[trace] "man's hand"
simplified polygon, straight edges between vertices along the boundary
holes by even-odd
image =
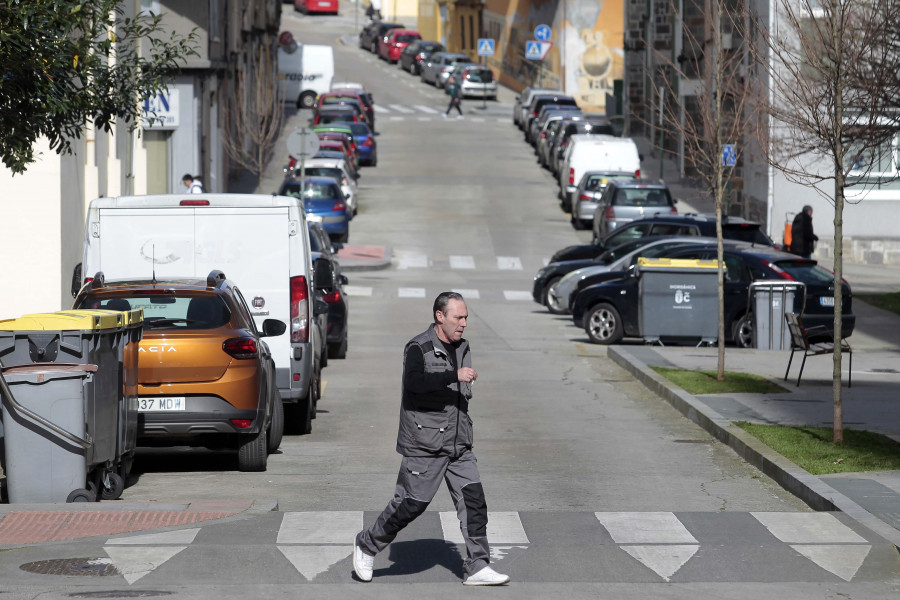
[[[459,382],[472,382],[476,380],[478,375],[476,371],[469,367],[462,367],[457,372],[457,377]]]

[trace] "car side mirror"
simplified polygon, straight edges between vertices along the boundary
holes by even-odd
[[[76,297],[81,287],[82,275],[82,263],[78,263],[75,267],[73,271],[72,279],[71,284],[71,293],[73,298]]]
[[[342,274],[339,277],[339,281],[341,285],[348,285],[349,283],[349,279],[346,275]]]
[[[316,298],[314,304],[314,315],[319,316],[317,315],[327,314],[329,306],[325,301],[320,298]]]
[[[262,337],[276,337],[282,335],[286,330],[286,324],[280,320],[274,319],[265,319],[262,325],[262,331],[261,333]]]
[[[314,275],[315,289],[330,294],[335,286],[335,276],[334,271],[330,262],[323,258],[317,258],[314,263]]]
[[[331,245],[332,253],[336,253],[345,246],[342,242],[331,242]]]

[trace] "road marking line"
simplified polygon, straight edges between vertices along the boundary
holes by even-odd
[[[414,107],[422,112],[429,114],[437,114],[440,112],[439,111],[435,109],[428,106],[422,105],[413,105],[413,109]]]
[[[370,297],[373,293],[373,287],[364,286],[346,285],[342,287],[344,291],[348,296],[365,296]]]
[[[503,292],[505,300],[516,301],[521,301],[532,300],[532,293],[528,291],[510,290],[504,290]]]
[[[522,270],[523,268],[521,261],[519,257],[505,257],[499,256],[496,257],[497,263],[497,268],[501,270]]]
[[[677,545],[667,544],[665,545],[635,546],[620,546],[620,548],[647,567],[655,572],[667,582],[688,560],[694,556],[699,549],[699,545]]]
[[[672,512],[596,512],[596,517],[607,530],[615,542],[619,544],[695,544],[699,543],[684,526]]]
[[[530,542],[525,532],[520,518],[517,512],[492,512],[488,511],[487,537],[492,544],[529,544]],[[464,544],[457,512],[439,512],[445,542],[457,544]]]
[[[192,543],[199,532],[200,528],[187,529],[156,533],[136,535],[125,537],[111,538],[107,540],[106,545],[141,545],[141,546],[174,544],[181,545],[188,545]]]
[[[867,543],[867,541],[841,522],[831,514],[822,512],[818,513],[751,512],[750,514],[762,524],[777,538],[781,541],[790,544],[818,544]]]
[[[474,259],[472,256],[460,255],[452,255],[448,257],[451,269],[475,269]]]
[[[357,533],[363,529],[363,511],[311,511],[309,512],[291,512],[285,513],[277,536],[276,544],[347,544],[349,540],[353,540]]]
[[[122,574],[126,581],[131,584],[148,574],[185,549],[187,546],[132,547],[124,546],[104,546],[104,550],[110,558],[118,571]]]
[[[347,557],[353,554],[353,546],[278,546],[278,549],[298,571],[309,581],[313,580],[317,575],[326,571],[333,565]]]
[[[418,116],[417,121],[424,122],[428,122],[432,121],[432,119],[428,117],[419,117]]]
[[[408,254],[399,257],[397,269],[401,270],[413,268],[428,268],[428,259],[427,255],[421,254]]]
[[[485,119],[483,118],[478,117],[474,117],[470,119],[473,122],[485,122]]]
[[[834,574],[848,582],[852,580],[870,552],[872,546],[866,545],[790,545],[793,549],[822,568]]]
[[[376,114],[377,113],[387,113],[391,112],[390,110],[384,107],[377,104],[373,104],[373,108]]]
[[[405,120],[404,117],[398,116],[392,116],[388,119],[391,121],[401,121]]]
[[[453,288],[452,291],[461,294],[464,298],[469,299],[479,299],[480,295],[479,290],[475,289],[467,289]]]
[[[400,113],[405,114],[413,114],[415,111],[408,107],[402,105],[392,104],[388,106],[394,110]]]
[[[408,288],[402,287],[398,289],[398,298],[425,298],[425,288]]]

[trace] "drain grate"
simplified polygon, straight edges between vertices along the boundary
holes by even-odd
[[[172,592],[159,590],[110,590],[108,591],[84,592],[71,593],[66,596],[73,598],[98,599],[127,598],[137,598],[172,595]]]
[[[71,576],[83,576],[100,577],[120,575],[111,558],[82,558],[56,559],[27,563],[20,566],[23,571],[39,574]]]

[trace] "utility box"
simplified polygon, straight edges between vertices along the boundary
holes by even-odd
[[[661,343],[666,340],[679,341],[696,341],[700,344],[716,342],[718,327],[717,260],[667,259],[657,259],[639,258],[637,265],[639,280],[639,324],[642,337],[648,342]]]
[[[748,305],[752,307],[753,313],[752,323],[753,347],[757,349],[770,350],[789,350],[791,346],[791,333],[786,323],[784,315],[788,313],[800,314],[805,304],[806,287],[804,283],[793,281],[757,281],[750,284],[748,292],[749,296]]]

